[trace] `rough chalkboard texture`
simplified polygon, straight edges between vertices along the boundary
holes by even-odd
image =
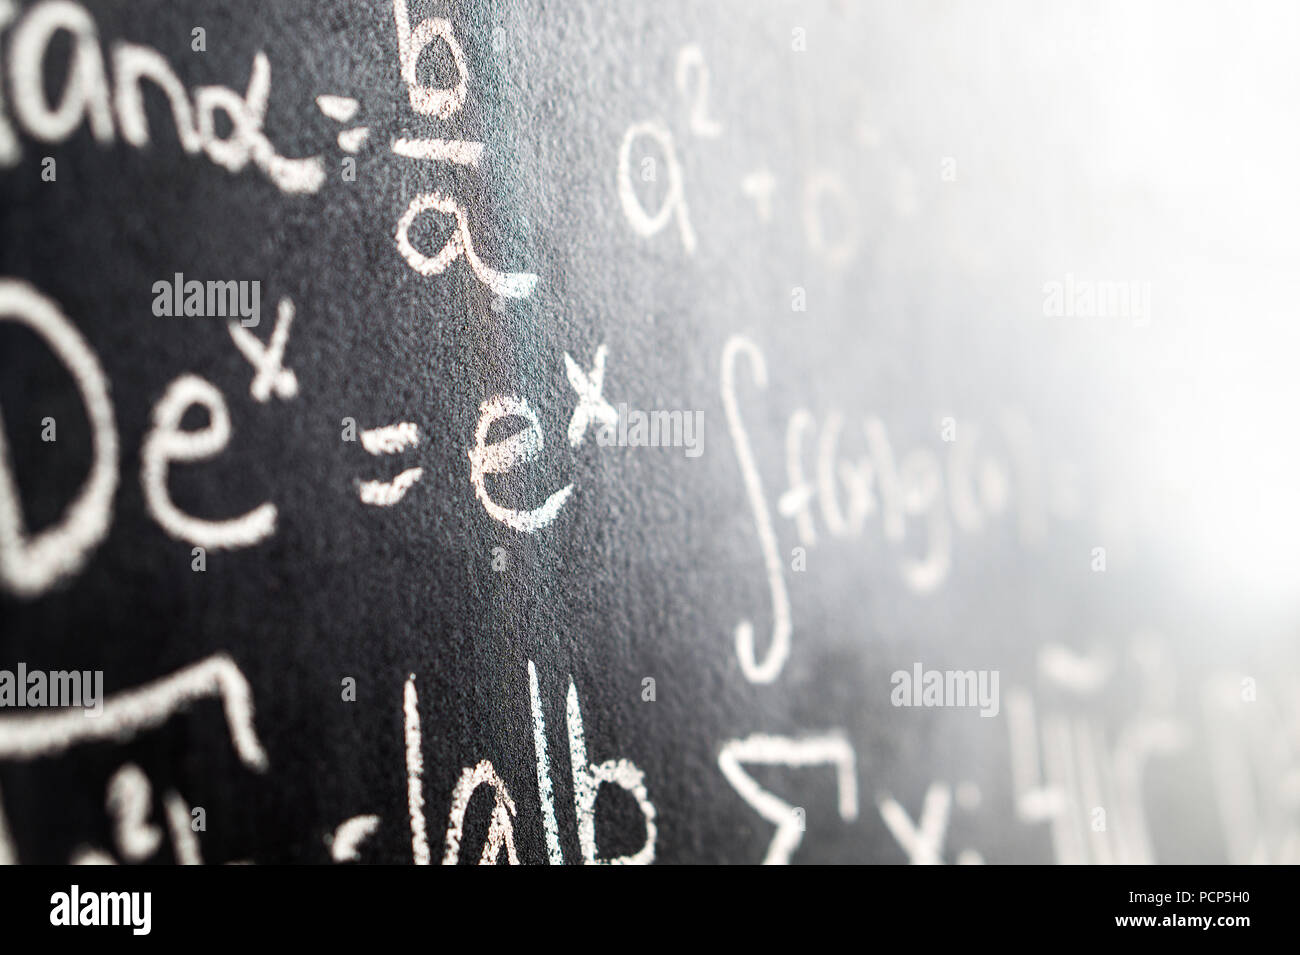
[[[37,28],[55,4],[18,3],[2,37],[0,388],[7,558],[24,562],[20,536],[56,527],[95,469],[95,413],[43,325],[15,319],[38,295],[93,355],[105,382],[116,457],[104,527],[56,579],[19,592],[15,562],[0,593],[0,669],[101,671],[107,701],[206,664],[188,697],[149,696],[160,715],[105,739],[66,722],[26,750],[22,712],[0,712],[0,847],[22,862],[65,862],[91,851],[123,861],[400,862],[478,861],[487,843],[525,863],[625,857],[661,862],[1178,861],[1225,858],[1211,787],[1197,689],[1213,670],[1214,619],[1150,558],[1108,436],[1131,425],[1122,390],[1097,386],[1105,354],[1041,318],[1042,276],[1055,276],[1072,193],[1093,183],[1067,140],[1012,149],[986,104],[1004,102],[1026,128],[1048,128],[1051,105],[1015,83],[1016,48],[1004,77],[965,42],[982,13],[859,5],[336,2],[86,4],[46,44]],[[157,312],[184,310],[185,281],[258,282],[258,324]],[[928,672],[996,676],[997,706],[929,705]],[[188,121],[156,81],[132,102],[128,65],[174,76]],[[80,121],[41,139],[39,113],[84,94]],[[654,447],[634,418],[675,413]],[[410,75],[403,76],[402,10],[407,17]],[[245,717],[265,765],[236,732]]]

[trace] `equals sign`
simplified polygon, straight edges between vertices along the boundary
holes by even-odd
[[[361,431],[361,444],[369,454],[376,456],[398,454],[419,443],[419,432],[415,424],[410,422],[401,422]],[[390,481],[366,480],[358,482],[359,497],[362,503],[374,506],[387,507],[397,503],[422,476],[422,468],[414,467],[403,471]]]

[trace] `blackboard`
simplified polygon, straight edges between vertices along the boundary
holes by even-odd
[[[1259,602],[1228,575],[1209,579],[1156,515],[1165,491],[1141,455],[1162,433],[1150,375],[1178,378],[1178,293],[1165,280],[1196,265],[1169,252],[1178,213],[1105,158],[1110,135],[1084,81],[1092,26],[1033,5],[999,13],[965,5],[426,2],[134,3],[6,6],[0,114],[0,671],[100,674],[102,711],[0,706],[0,860],[27,862],[937,862],[1282,861],[1299,846],[1286,781],[1293,770],[1293,597]]]

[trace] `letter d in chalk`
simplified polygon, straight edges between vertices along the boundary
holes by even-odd
[[[40,596],[60,580],[76,574],[107,533],[112,517],[112,504],[118,482],[118,436],[106,377],[91,347],[54,301],[19,279],[0,279],[0,322],[17,321],[39,336],[69,372],[78,390],[90,424],[92,459],[89,473],[78,494],[56,523],[32,535],[26,525],[2,425],[0,428],[0,588],[27,599]]]

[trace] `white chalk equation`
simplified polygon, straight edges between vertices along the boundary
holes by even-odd
[[[584,864],[648,864],[654,862],[657,842],[656,809],[651,801],[644,773],[627,758],[611,758],[595,764],[589,762],[580,699],[576,684],[570,678],[566,698],[565,721],[573,797],[572,813]],[[450,796],[450,806],[441,862],[445,865],[456,865],[461,857],[466,815],[471,796],[483,785],[491,789],[495,803],[478,864],[519,864],[515,835],[516,804],[507,785],[490,758],[463,768]],[[415,674],[406,680],[403,692],[404,736],[411,852],[415,865],[429,865],[433,859],[428,826],[422,724]],[[545,837],[546,859],[551,865],[564,863],[545,716],[535,663],[529,660],[527,678],[540,813]],[[634,798],[645,828],[637,851],[612,858],[601,852],[596,839],[597,796],[602,785],[618,786]]]
[[[777,176],[768,164],[761,162],[742,174],[736,182],[737,194],[749,201],[760,225],[794,220],[812,254],[831,270],[844,269],[856,259],[862,247],[859,218],[854,212],[860,198],[848,182],[863,182],[863,176],[850,177],[815,163],[791,184]],[[672,225],[687,257],[695,254],[701,241],[691,215],[690,192],[680,155],[684,140],[679,123],[656,117],[641,119],[626,127],[617,149],[615,188],[623,218],[639,238],[653,240]],[[685,122],[683,131],[695,144],[724,137],[728,129],[717,112],[712,74],[702,45],[692,42],[679,47],[674,62],[674,83]],[[890,207],[899,219],[915,216],[918,206],[917,177],[906,163],[892,156],[881,176],[890,194]],[[880,153],[884,137],[881,131],[865,119],[857,125],[856,144],[872,154]],[[662,193],[652,202],[645,194],[651,192]],[[663,189],[655,188],[663,176]]]
[[[1136,705],[1117,731],[1107,735],[1100,718],[1105,710],[1090,705],[1113,681],[1112,669],[1105,654],[1081,655],[1054,643],[1039,649],[1039,676],[1047,695],[1062,701],[1043,712],[1034,695],[1020,686],[1009,693],[1007,716],[1017,819],[1028,824],[1049,824],[1055,861],[1064,864],[1150,864],[1156,861],[1143,787],[1149,765],[1178,753],[1190,745],[1191,731],[1173,710],[1173,667],[1162,640],[1140,633],[1130,645],[1130,653],[1140,672],[1140,691]]]
[[[903,553],[898,557],[899,576],[906,589],[917,594],[934,593],[951,575],[956,534],[977,535],[1018,503],[1018,529],[1022,542],[1031,546],[1044,538],[1049,518],[1075,520],[1068,464],[1061,462],[1047,474],[1035,452],[1032,433],[1023,415],[1009,411],[995,428],[948,418],[936,427],[933,443],[946,450],[947,461],[925,444],[898,456],[885,424],[878,416],[865,412],[852,424],[840,410],[831,410],[821,422],[806,407],[791,410],[784,433],[786,490],[770,499],[742,410],[740,369],[748,370],[751,392],[766,390],[770,377],[764,353],[752,339],[737,334],[724,343],[720,364],[721,399],[743,485],[752,514],[771,602],[772,630],[760,652],[752,619],[743,619],[734,630],[735,653],[748,680],[765,685],[777,679],[792,649],[792,610],[786,582],[786,563],[773,514],[793,523],[797,544],[796,561],[817,546],[822,533],[841,540],[863,540],[872,520],[878,520],[879,540],[898,551],[915,525],[923,544],[920,556]],[[841,448],[851,440],[861,450],[846,456]]]
[[[56,710],[38,715],[0,716],[0,761],[27,762],[58,757],[79,746],[94,743],[124,743],[156,728],[206,699],[220,703],[232,745],[241,763],[253,773],[266,773],[270,763],[253,724],[252,692],[242,672],[228,656],[218,654],[148,684],[107,697],[101,715],[87,719],[79,709]],[[106,811],[113,817],[116,847],[123,860],[140,861],[151,856],[162,846],[162,832],[148,819],[153,801],[151,783],[138,766],[126,762],[112,778],[106,796]],[[163,793],[165,820],[178,863],[195,864],[202,860],[191,809],[173,788]],[[0,792],[0,864],[14,864],[20,860]],[[103,863],[115,860],[102,849],[87,847],[69,861],[76,863]]]
[[[961,583],[962,572],[1084,525],[1069,461],[1051,456],[1021,407],[994,405],[984,419],[946,417],[941,408],[918,434],[916,401],[899,379],[845,385],[850,347],[830,335],[812,372],[826,379],[789,385],[798,362],[763,332],[733,333],[734,311],[721,273],[684,288],[659,272],[643,277],[654,304],[618,298],[656,256],[700,268],[720,246],[715,206],[751,235],[781,236],[818,268],[848,270],[862,258],[870,218],[858,214],[865,170],[839,171],[835,152],[806,143],[777,157],[741,140],[756,124],[729,108],[740,89],[700,43],[674,34],[663,61],[668,108],[614,107],[619,86],[563,87],[600,168],[574,191],[575,163],[555,179],[605,219],[523,186],[518,199],[569,232],[528,242],[530,219],[504,202],[497,144],[513,139],[492,126],[500,93],[474,17],[427,15],[435,4],[394,0],[368,15],[387,82],[355,88],[322,71],[290,102],[278,47],[258,36],[241,60],[220,59],[188,75],[182,58],[101,30],[110,21],[69,0],[1,3],[0,175],[16,174],[24,153],[89,139],[99,157],[149,149],[225,190],[233,180],[304,216],[330,208],[330,164],[374,155],[401,171],[402,195],[381,197],[371,233],[382,240],[381,267],[347,273],[357,262],[325,241],[305,251],[362,283],[389,269],[435,323],[460,321],[486,289],[499,316],[508,304],[547,331],[534,339],[502,318],[492,340],[469,342],[412,407],[369,402],[364,421],[346,417],[342,450],[329,412],[328,467],[273,451],[247,470],[238,505],[189,497],[183,472],[237,459],[248,420],[299,428],[323,377],[356,374],[367,397],[391,380],[404,396],[414,368],[347,362],[362,316],[339,304],[332,325],[320,320],[327,284],[277,295],[273,327],[229,321],[208,341],[240,374],[221,382],[194,359],[150,384],[138,435],[121,430],[134,357],[96,353],[95,314],[78,314],[52,284],[0,275],[0,324],[32,337],[57,364],[89,427],[84,476],[59,514],[45,523],[0,420],[0,597],[25,602],[62,600],[57,590],[90,569],[120,511],[145,515],[146,545],[237,553],[268,544],[299,514],[287,474],[328,483],[348,521],[394,537],[373,553],[396,554],[419,532],[434,535],[471,513],[473,535],[558,554],[649,545],[701,578],[721,617],[702,612],[683,653],[705,647],[765,722],[734,712],[690,754],[737,854],[773,865],[802,861],[833,840],[886,834],[891,855],[914,864],[1002,862],[956,823],[977,811],[1036,832],[1059,863],[1150,863],[1160,855],[1149,777],[1204,739],[1227,853],[1233,862],[1300,861],[1300,726],[1290,696],[1243,708],[1239,674],[1220,672],[1199,687],[1200,728],[1173,707],[1176,656],[1163,641],[1133,638],[1121,652],[1067,647],[1064,635],[1028,634],[1036,677],[1011,687],[987,752],[1007,753],[998,806],[977,766],[930,766],[934,752],[908,753],[926,772],[895,778],[870,759],[881,737],[854,731],[842,712],[784,721],[780,693],[811,693],[809,659],[825,664],[826,641],[843,639],[855,665],[886,643],[930,635],[881,635],[870,601],[885,600],[951,620],[982,581]],[[574,664],[539,670],[531,647],[511,675],[517,712],[496,714],[519,738],[504,752],[477,748],[435,767],[447,700],[423,693],[414,654],[382,692],[399,804],[341,806],[309,836],[336,863],[370,862],[391,825],[412,862],[641,864],[678,859],[674,836],[694,824],[681,780],[661,778],[688,743],[593,704],[610,696]],[[238,763],[253,774],[269,771],[246,677],[221,653],[107,699],[100,720],[65,712],[0,719],[0,765],[77,756],[80,746],[124,743],[219,704]],[[648,484],[609,499],[608,528],[580,509],[602,504],[597,475],[620,447],[641,445],[629,428],[628,400],[674,388],[664,367],[725,421],[728,442],[698,485],[672,490],[703,538],[724,538],[725,566],[687,565],[701,552],[657,526]],[[112,834],[76,848],[73,863],[203,862],[188,786],[150,777],[147,761],[121,758],[92,794]],[[553,582],[513,571],[470,593],[472,626],[493,626],[502,602],[535,600]],[[641,316],[663,304],[689,314],[700,355],[656,353]],[[10,820],[0,792],[0,863],[17,862],[26,820]],[[899,218],[917,214],[914,178],[903,168],[889,184]],[[837,591],[800,589],[797,575],[824,557]],[[815,633],[813,615],[863,625],[861,634]],[[1140,675],[1129,709],[1107,697],[1126,672]],[[608,839],[611,786],[632,829]],[[662,631],[630,636],[676,650],[680,617]],[[612,572],[584,584],[617,591],[646,577]],[[310,117],[306,142],[277,127],[284,116]],[[690,589],[663,572],[664,608]],[[879,150],[881,131],[860,125],[857,146]],[[729,147],[742,162],[704,186]],[[171,315],[187,314],[178,272]],[[391,578],[434,590],[416,571]],[[308,356],[334,354],[333,368],[308,365]],[[396,103],[376,102],[376,87],[397,92]],[[628,312],[637,334],[619,335]]]
[[[22,597],[37,598],[61,580],[79,573],[112,524],[114,500],[120,481],[119,431],[108,379],[95,352],[57,302],[23,280],[0,278],[0,323],[13,322],[36,334],[72,379],[91,428],[91,468],[79,492],[58,521],[34,534],[28,528],[4,433],[0,427],[0,588]],[[141,444],[139,478],[148,514],[169,536],[198,547],[213,549],[241,549],[257,545],[275,533],[278,517],[277,506],[268,500],[244,514],[217,519],[190,514],[175,503],[168,486],[171,464],[205,462],[226,451],[232,440],[230,412],[223,392],[205,378],[188,372],[174,379],[154,405],[151,426]],[[234,320],[226,323],[233,343],[254,370],[248,392],[257,403],[266,404],[272,396],[288,401],[298,396],[298,378],[283,363],[295,306],[285,297],[278,306],[276,323],[268,345]],[[193,407],[206,411],[207,424],[187,430],[181,421]]]
[[[515,531],[532,534],[552,524],[576,488],[572,481],[556,489],[540,503],[528,508],[501,503],[490,488],[488,477],[505,475],[536,460],[547,444],[541,418],[526,396],[508,393],[491,396],[481,403],[472,442],[467,452],[469,477],[473,492],[488,517]],[[567,352],[563,355],[564,376],[575,400],[565,433],[570,448],[582,447],[590,431],[603,428],[606,436],[619,426],[619,414],[603,394],[608,348],[603,344],[597,348],[591,369],[585,368]],[[357,431],[354,418],[344,418],[344,438],[348,443],[358,439],[363,449],[374,458],[414,454],[421,442],[420,428],[412,421],[401,421]],[[355,482],[360,503],[375,507],[391,507],[401,502],[424,475],[424,467],[414,464],[387,478],[359,477]],[[489,435],[499,423],[520,422],[524,426],[503,438],[489,441]]]
[[[19,131],[41,144],[61,143],[85,126],[101,146],[113,145],[118,138],[137,150],[153,144],[145,108],[145,91],[152,87],[165,95],[180,147],[185,154],[202,154],[229,173],[238,174],[251,164],[280,191],[293,195],[318,194],[327,181],[325,153],[302,157],[282,156],[264,128],[272,89],[270,58],[261,49],[254,54],[244,92],[213,84],[188,90],[173,61],[152,47],[120,39],[104,49],[95,17],[78,3],[46,0],[18,12],[11,3],[0,8],[0,30],[9,29],[8,75],[13,92],[11,104],[0,101],[0,167],[16,166],[23,152]],[[476,250],[466,206],[458,197],[435,190],[422,192],[412,199],[397,221],[393,240],[402,259],[419,274],[434,277],[462,258],[477,279],[496,295],[515,299],[527,297],[538,282],[535,273],[501,271],[488,265]],[[469,94],[470,76],[466,58],[449,19],[433,16],[411,25],[407,0],[394,0],[392,10],[398,49],[398,71],[408,93],[410,108],[419,116],[446,122],[461,110]],[[391,139],[390,154],[408,160],[477,167],[486,147],[482,141],[399,135]],[[418,248],[410,235],[417,220],[430,212],[452,217],[455,225],[444,246],[431,254]],[[420,77],[422,54],[439,44],[449,53],[457,73],[456,83],[446,88],[434,87]],[[67,58],[59,100],[51,102],[42,73],[52,45],[61,34],[71,39],[73,54]],[[315,105],[325,117],[342,125],[356,120],[362,103],[348,94],[330,91],[315,95]],[[335,135],[338,149],[354,157],[372,140],[370,126],[349,124]]]
[[[281,154],[264,129],[272,84],[270,59],[261,49],[253,55],[244,92],[221,85],[205,85],[188,90],[170,59],[152,47],[124,40],[113,41],[105,54],[96,20],[86,8],[69,0],[46,0],[18,10],[9,1],[0,6],[0,28],[9,31],[7,71],[12,93],[12,117],[0,102],[0,167],[13,167],[21,158],[22,146],[12,121],[30,138],[45,144],[61,144],[85,125],[100,146],[112,146],[119,138],[133,149],[149,148],[152,140],[145,107],[146,84],[165,94],[182,152],[202,156],[233,175],[252,164],[274,187],[287,194],[311,194],[320,190],[325,181],[324,156],[288,157]],[[71,40],[72,54],[64,59],[64,74],[53,88],[62,90],[57,102],[50,102],[43,72],[52,46],[61,35]],[[219,133],[220,116],[230,132]]]
[[[478,280],[497,295],[507,298],[527,298],[538,281],[536,274],[499,271],[487,265],[475,250],[467,212],[458,198],[435,191],[420,194],[413,198],[397,223],[396,242],[402,257],[412,269],[424,276],[438,275],[462,257]],[[410,107],[419,115],[447,121],[464,106],[469,90],[469,72],[464,54],[449,19],[430,16],[411,27],[407,0],[394,0],[393,6],[402,79],[407,88]],[[418,161],[445,162],[467,166],[477,166],[484,150],[483,142],[454,139],[399,137],[390,146],[394,155]],[[417,218],[428,211],[455,217],[455,228],[443,247],[431,256],[424,253],[411,241],[410,231]],[[419,77],[420,54],[437,41],[443,44],[452,57],[458,78],[450,88],[431,87]]]

